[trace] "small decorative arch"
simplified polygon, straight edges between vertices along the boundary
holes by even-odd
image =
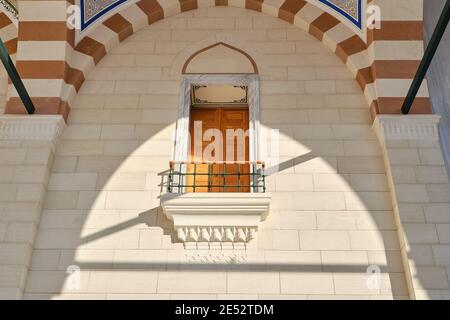
[[[182,69],[182,74],[207,74],[211,73],[218,74],[224,73],[226,72],[221,72],[223,67],[222,65],[215,71],[212,69],[199,70],[194,68],[193,72],[189,72],[188,68],[195,64],[195,60],[200,60],[204,54],[216,48],[222,47],[226,49],[221,51],[228,56],[222,57],[230,61],[221,60],[226,63],[224,67],[228,69],[226,73],[239,73],[252,74],[258,74],[258,69],[257,65],[255,61],[249,54],[242,50],[226,43],[222,42],[219,42],[212,45],[206,47],[196,52],[189,57],[186,61]],[[229,65],[230,63],[237,67],[241,67],[242,69],[233,70]],[[212,71],[214,72],[207,72]]]
[[[241,49],[222,41],[211,44],[206,43],[203,47],[198,47],[199,44],[193,44],[194,50],[190,55],[184,55],[185,61],[181,70],[179,107],[179,116],[177,121],[173,153],[172,158],[175,161],[184,161],[188,160],[188,140],[186,140],[189,135],[189,122],[191,102],[191,87],[194,85],[233,85],[244,86],[248,88],[249,128],[249,155],[250,161],[255,161],[260,158],[260,126],[259,122],[260,116],[260,87],[257,63],[248,53]],[[223,72],[189,72],[189,67],[201,54],[218,47],[223,47],[232,54],[226,58],[231,59],[237,59],[237,61],[232,61],[227,65],[221,67]],[[235,72],[234,67],[239,65],[243,62],[248,64],[247,72]],[[210,61],[206,60],[206,64],[210,65]],[[230,65],[232,69],[227,69]]]

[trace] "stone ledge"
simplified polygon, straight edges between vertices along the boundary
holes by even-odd
[[[61,134],[65,126],[64,118],[60,115],[0,115],[0,140],[36,140],[55,141]]]
[[[174,225],[179,241],[184,242],[248,242],[254,238],[259,222],[264,220],[267,216],[271,199],[271,195],[266,193],[192,193],[178,194],[166,193],[161,195],[161,204],[164,212],[167,217],[174,222]]]
[[[438,127],[441,117],[438,115],[378,115],[374,122],[373,127],[380,141],[381,142],[389,140],[439,140],[439,132]]]

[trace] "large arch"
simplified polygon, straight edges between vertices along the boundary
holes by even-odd
[[[306,31],[330,48],[348,67],[364,92],[369,105],[376,99],[375,92],[371,90],[366,90],[367,86],[373,84],[374,80],[371,73],[366,43],[341,22],[325,11],[306,1],[271,1],[248,0],[244,1],[219,1],[203,3],[203,7],[228,5],[262,12],[277,17],[294,25]],[[150,24],[178,13],[197,9],[201,4],[196,0],[181,1],[179,6],[169,2],[159,2],[155,0],[149,1],[140,1],[115,14],[104,22],[76,45],[75,51],[89,57],[84,57],[84,63],[77,65],[73,62],[69,62],[73,69],[69,75],[66,82],[73,85],[77,92],[92,68],[112,49],[146,24]],[[73,57],[79,61],[81,57],[77,54]]]
[[[36,6],[32,1],[22,1],[21,7],[25,12],[29,10],[31,14],[23,14],[20,23],[23,45],[27,52],[18,53],[19,69],[37,109],[37,113],[52,114],[62,114],[66,119],[71,104],[86,76],[105,54],[126,38],[144,26],[177,13],[204,7],[226,5],[264,12],[270,15],[278,17],[307,31],[327,45],[348,67],[364,92],[373,118],[378,114],[399,114],[402,103],[423,53],[422,10],[422,0],[414,1],[406,15],[401,1],[388,3],[376,0],[369,1],[370,4],[378,5],[382,11],[381,29],[367,30],[367,43],[337,19],[307,1],[287,0],[237,0],[223,1],[181,0],[175,1],[141,0],[123,9],[99,25],[93,26],[88,36],[75,46],[75,31],[66,29],[66,8],[56,3]],[[425,81],[410,113],[426,114],[431,112],[427,87]],[[24,113],[23,105],[14,91],[6,108],[6,113]],[[55,48],[48,60],[42,60],[42,54],[30,53],[43,46]],[[32,12],[37,10],[45,11],[40,22]],[[60,89],[43,90],[50,81]]]

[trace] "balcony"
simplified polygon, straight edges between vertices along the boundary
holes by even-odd
[[[232,162],[175,162],[171,161],[169,164],[168,189],[168,193],[230,192],[242,192],[265,193],[266,189],[265,184],[265,175],[264,173],[265,165],[263,161],[253,162],[244,161],[240,162],[236,161]]]
[[[259,222],[265,220],[269,210],[271,196],[266,192],[264,166],[263,162],[257,162],[170,162],[167,192],[161,195],[161,204],[164,212],[169,219],[173,221],[179,242],[248,242],[254,239]]]

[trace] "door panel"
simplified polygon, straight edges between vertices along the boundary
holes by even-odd
[[[223,153],[225,158],[224,160],[230,160],[230,157],[227,157],[227,148],[231,149],[233,157],[232,158],[233,161],[249,161],[249,138],[245,134],[249,127],[248,114],[248,108],[244,109],[233,109],[223,108],[221,114],[221,129],[224,139],[224,149]],[[250,188],[248,187],[250,182],[249,171],[249,164],[227,164],[226,166],[222,164],[222,171],[236,175],[228,176],[225,178],[226,185],[234,187],[226,188],[225,192],[249,192]],[[240,132],[236,132],[235,129],[241,129]],[[235,132],[228,132],[226,130],[232,130]],[[242,174],[239,178],[238,174]]]
[[[203,137],[204,132],[209,129],[215,129],[220,128],[220,109],[216,108],[203,108],[201,109],[191,108],[190,125],[191,147],[191,161],[197,162],[197,164],[189,164],[187,170],[186,185],[191,186],[186,188],[186,192],[211,192],[211,188],[206,187],[213,185],[211,178],[208,174],[208,170],[211,170],[208,164],[202,164],[202,162],[212,160],[210,159],[203,159],[203,150],[209,145],[210,141],[203,141],[201,145],[201,150],[193,150],[196,146],[194,142],[195,137],[194,132],[194,126],[196,121],[202,121],[202,128],[201,137]],[[202,187],[193,187],[193,185],[197,186],[197,185]]]
[[[223,147],[221,161],[249,161],[249,138],[245,134],[249,127],[248,108],[223,107],[217,106],[218,107],[198,108],[192,108],[190,120],[191,148],[191,161],[200,162],[215,160],[220,159],[204,159],[203,152],[212,141],[203,141],[201,145],[201,150],[194,150],[195,146],[194,141],[194,123],[197,121],[202,121],[202,138],[205,131],[212,128],[220,130],[223,138]],[[190,164],[187,169],[188,175],[186,179],[186,184],[192,186],[185,188],[187,192],[250,192],[250,175],[250,164],[198,164],[196,165]],[[227,158],[227,152],[234,151]],[[199,185],[203,187],[192,187],[195,181],[195,186]],[[215,152],[211,156],[216,157]],[[194,170],[197,175],[193,176]],[[234,131],[240,128],[239,132]]]

